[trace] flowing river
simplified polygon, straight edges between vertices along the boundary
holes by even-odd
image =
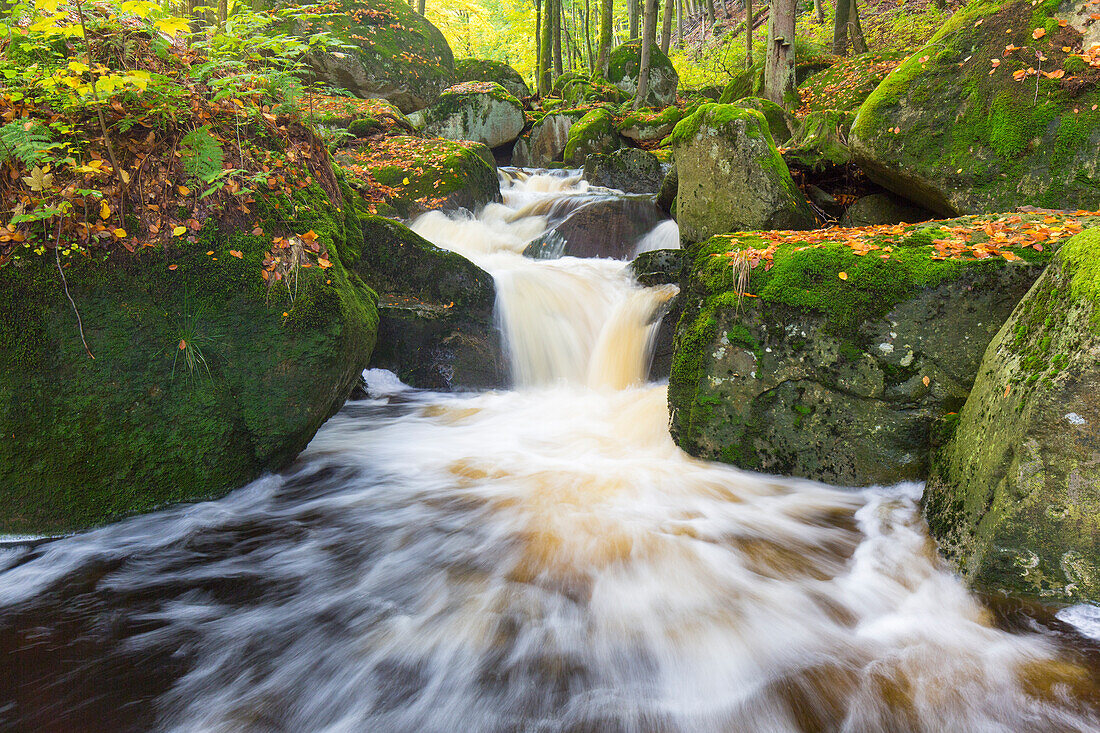
[[[294,466],[213,502],[178,507],[61,540],[0,548],[0,729],[18,731],[289,731],[455,732],[1084,731],[1100,729],[1098,655],[1090,606],[1061,616],[1013,603],[983,604],[943,566],[919,516],[920,485],[846,491],[806,481],[766,477],[690,458],[669,438],[665,386],[644,382],[654,335],[675,287],[641,288],[618,259],[525,258],[527,244],[594,194],[575,176],[504,171],[505,201],[474,217],[429,213],[413,224],[420,235],[468,257],[493,274],[515,389],[474,394],[441,394],[408,389],[387,372],[367,372],[369,398],[351,402],[324,426]],[[675,240],[674,225],[663,224],[635,247],[649,250]]]

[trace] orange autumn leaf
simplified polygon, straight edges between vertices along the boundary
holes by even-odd
[[[1032,37],[1037,40],[1040,39],[1046,35],[1046,30],[1042,28],[1037,28],[1032,32]]]

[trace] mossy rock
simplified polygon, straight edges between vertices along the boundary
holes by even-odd
[[[537,122],[518,140],[513,151],[513,165],[524,167],[544,167],[555,161],[562,160],[571,129],[575,123],[587,114],[587,110],[564,110],[546,114]]]
[[[934,218],[931,213],[885,192],[861,197],[845,211],[840,225],[844,227],[859,227],[890,224],[922,222]]]
[[[733,105],[747,109],[754,109],[762,113],[767,121],[769,129],[776,144],[783,145],[791,139],[793,131],[799,126],[797,120],[779,105],[769,100],[758,97],[747,97],[736,101]]]
[[[619,133],[625,137],[636,142],[646,141],[661,140],[669,135],[683,116],[683,112],[675,106],[670,106],[663,109],[645,109],[627,112],[617,126]]]
[[[388,188],[387,202],[401,217],[410,218],[426,211],[436,209],[450,210],[461,208],[476,211],[488,203],[501,200],[499,181],[492,153],[484,144],[465,141],[452,141],[434,138],[428,139],[406,136],[392,136],[376,142],[363,154],[361,148],[338,152],[336,159],[346,170],[353,185],[372,187],[377,182]]]
[[[800,83],[798,89],[803,108],[808,112],[831,110],[855,111],[891,72],[898,67],[907,56],[904,52],[893,50],[884,50],[844,57],[838,57],[826,68],[811,74]]]
[[[922,50],[913,55],[883,81],[860,108],[852,130],[851,145],[857,163],[873,180],[930,210],[946,214],[1011,210],[1022,205],[1071,209],[1096,209],[1100,199],[1100,69],[1068,70],[1062,78],[1038,77],[1028,70],[1037,64],[1036,52],[1044,54],[1043,71],[1061,70],[1074,61],[1063,48],[1079,54],[1090,11],[1083,1],[1062,3],[994,2],[975,0],[956,13]],[[1006,44],[1020,47],[1006,54]]]
[[[464,58],[454,60],[454,76],[456,82],[494,82],[500,85],[512,95],[518,98],[526,98],[531,96],[530,90],[523,78],[513,67],[503,62],[483,59]]]
[[[879,249],[863,252],[849,245],[843,232],[835,242],[786,236],[775,246],[771,267],[738,265],[735,252],[757,257],[770,244],[752,233],[724,235],[690,248],[683,316],[678,326],[669,389],[673,436],[691,454],[773,474],[804,477],[844,486],[886,485],[926,477],[935,421],[960,409],[967,398],[987,345],[1049,261],[1052,252],[1015,247],[1021,259],[1011,262],[996,256],[978,260],[939,259],[933,240],[947,236],[944,227],[973,224],[970,219],[911,226],[899,234],[889,227],[868,242]],[[744,297],[738,290],[742,269],[746,274]],[[984,237],[982,224],[975,226],[975,242]]]
[[[800,122],[783,155],[785,161],[789,164],[812,170],[819,171],[835,166],[845,165],[851,161],[852,155],[848,143],[849,131],[854,118],[853,113],[833,110],[808,113]]]
[[[499,84],[494,82],[466,82],[450,88],[443,92],[436,103],[421,113],[423,129],[426,134],[451,140],[466,140],[479,142],[493,148],[512,142],[521,134],[525,125],[525,117],[522,103]]]
[[[684,241],[699,242],[719,233],[741,230],[776,229],[807,229],[816,226],[816,217],[790,176],[789,170],[777,150],[765,117],[758,111],[730,105],[706,104],[677,125],[671,137],[678,174],[677,218]]]
[[[570,81],[563,87],[562,94],[564,104],[571,106],[589,105],[600,102],[612,104],[622,104],[626,98],[623,92],[613,85],[602,79],[577,78]]]
[[[762,66],[756,66],[738,70],[732,74],[730,80],[723,90],[718,101],[722,104],[731,104],[743,98],[759,95],[763,90],[763,79]]]
[[[404,383],[421,388],[440,390],[499,388],[507,384],[507,371],[500,335],[494,320],[495,287],[492,276],[456,253],[440,249],[398,222],[375,216],[361,218],[364,242],[363,255],[349,267],[379,294],[379,338],[369,365],[393,371]]]
[[[381,97],[391,101],[407,114],[426,107],[433,103],[442,91],[454,83],[454,62],[452,52],[443,33],[401,0],[337,0],[336,5],[315,6],[325,17],[314,19],[311,13],[300,13],[296,18],[298,33],[304,36],[319,32],[328,32],[355,50],[335,52],[314,52],[308,60],[317,79],[333,87],[343,89],[362,97]]]
[[[657,193],[665,176],[660,161],[652,153],[636,148],[625,148],[608,154],[591,154],[586,158],[584,166],[584,177],[590,184],[619,190],[629,193]]]
[[[587,156],[591,154],[606,154],[626,146],[626,142],[615,128],[615,120],[611,113],[604,109],[595,109],[585,115],[571,127],[564,151],[564,162],[576,166],[582,166]]]
[[[1100,601],[1100,399],[1100,279],[1100,229],[1091,229],[1066,243],[987,348],[971,395],[951,428],[949,440],[936,455],[924,500],[927,523],[942,552],[970,582],[985,590],[1053,602]]]
[[[0,533],[53,533],[77,530],[172,503],[217,497],[268,471],[282,469],[308,443],[320,425],[343,404],[371,355],[378,321],[374,294],[345,264],[360,256],[363,244],[351,196],[330,198],[316,182],[295,190],[294,197],[272,196],[258,212],[265,234],[254,236],[230,225],[222,232],[213,216],[191,244],[180,239],[169,249],[143,249],[131,258],[106,261],[69,257],[64,274],[92,357],[85,351],[77,320],[52,257],[23,258],[0,269],[0,430],[7,440],[0,441]],[[326,248],[332,267],[299,268],[290,281],[267,284],[260,274],[274,233],[311,231]]]
[[[662,52],[657,44],[653,44],[650,51],[649,93],[643,103],[647,107],[663,107],[676,103],[679,77],[670,59]],[[627,42],[614,49],[609,57],[606,79],[629,97],[637,95],[639,76],[641,49],[641,41],[636,39]]]

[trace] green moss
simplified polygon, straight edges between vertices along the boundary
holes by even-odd
[[[1071,290],[1073,297],[1088,300],[1100,307],[1100,228],[1093,228],[1079,234],[1068,241],[1059,252],[1059,259],[1067,264],[1072,271]]]
[[[718,129],[731,124],[735,121],[755,116],[759,119],[761,127],[771,140],[771,147],[776,147],[768,126],[767,119],[759,111],[731,104],[708,103],[700,106],[695,112],[678,123],[669,138],[670,142],[674,147],[689,142],[704,125],[709,128]]]

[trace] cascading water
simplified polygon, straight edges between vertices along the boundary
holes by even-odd
[[[1081,731],[1098,729],[1095,647],[1053,620],[1018,614],[1011,633],[942,566],[918,516],[919,486],[844,491],[805,481],[768,478],[689,458],[668,437],[665,388],[643,382],[647,343],[671,288],[638,288],[620,262],[570,259],[534,261],[518,254],[547,227],[548,214],[516,216],[536,199],[577,196],[577,179],[506,172],[505,202],[474,218],[429,214],[414,223],[417,232],[472,259],[493,274],[518,388],[472,395],[444,395],[406,389],[389,372],[368,372],[370,399],[350,403],[322,429],[290,472],[260,480],[220,501],[175,508],[41,546],[0,549],[0,727],[15,730],[330,731]]]

